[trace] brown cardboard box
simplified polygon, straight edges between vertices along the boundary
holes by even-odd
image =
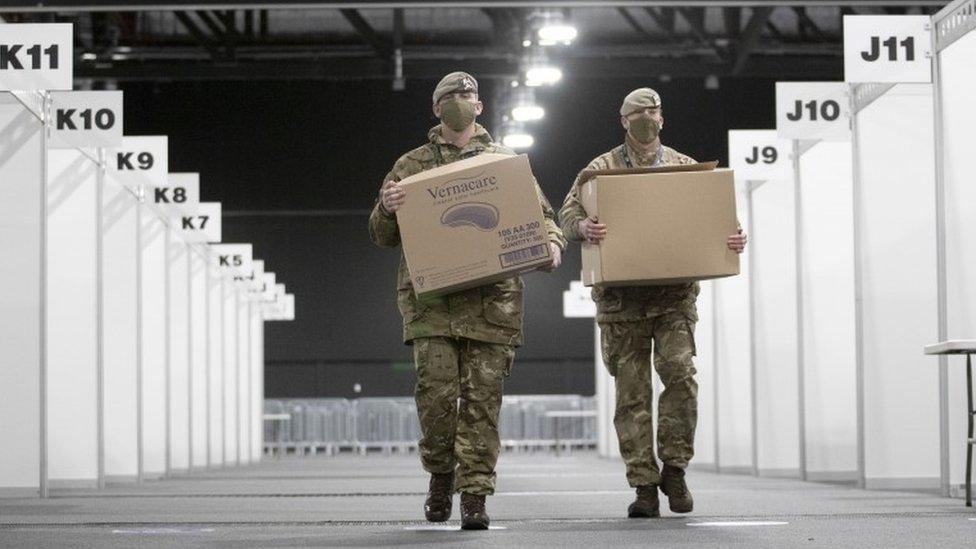
[[[486,153],[417,174],[400,181],[406,193],[404,205],[396,212],[402,244],[415,292],[419,295],[447,293],[504,279],[551,262],[547,230],[527,157]]]
[[[731,276],[739,273],[739,256],[727,248],[726,239],[737,231],[737,225],[733,172],[728,169],[714,169],[715,163],[625,170],[591,171],[592,178],[581,186],[581,199],[586,212],[607,226],[607,237],[598,245],[582,244],[582,280],[586,286],[660,285]]]

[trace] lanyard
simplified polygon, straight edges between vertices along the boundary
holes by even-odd
[[[635,167],[632,162],[629,155],[627,144],[626,143],[622,145],[622,154],[625,164],[627,168],[633,168]],[[663,146],[659,146],[656,152],[655,160],[650,167],[654,167],[662,165],[663,161]]]

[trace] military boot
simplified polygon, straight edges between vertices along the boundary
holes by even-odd
[[[657,485],[650,484],[636,487],[637,498],[628,508],[628,518],[647,518],[660,516],[660,509]]]
[[[465,530],[483,530],[488,529],[490,521],[489,517],[485,509],[485,496],[466,493],[462,492],[460,505],[461,511],[461,528]]]
[[[430,480],[428,493],[424,508],[426,519],[431,522],[443,522],[450,518],[452,510],[452,497],[454,489],[454,472],[449,473],[432,473]]]
[[[672,512],[679,513],[687,513],[693,511],[693,499],[685,481],[685,471],[683,469],[665,464],[661,474],[661,491],[669,498],[669,506]]]

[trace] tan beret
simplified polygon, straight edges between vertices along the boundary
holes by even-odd
[[[620,109],[620,116],[626,116],[636,111],[648,108],[659,108],[661,105],[661,99],[658,93],[650,88],[639,88],[629,93],[624,99]]]
[[[457,71],[444,76],[437,85],[432,96],[434,105],[443,97],[448,94],[458,92],[471,92],[478,93],[478,83],[471,75],[465,72]]]

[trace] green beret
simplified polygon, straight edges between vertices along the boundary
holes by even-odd
[[[626,116],[634,112],[648,108],[659,108],[661,105],[661,99],[658,93],[650,88],[639,88],[629,93],[624,99],[620,109],[620,116]]]
[[[437,85],[433,93],[432,99],[435,105],[441,98],[448,94],[458,92],[471,92],[478,93],[478,83],[471,75],[465,72],[457,71],[444,76]]]

